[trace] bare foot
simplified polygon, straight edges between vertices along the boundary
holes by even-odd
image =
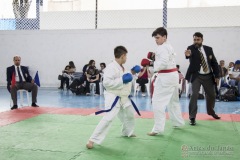
[[[137,135],[133,134],[129,136],[122,135],[124,136],[122,137],[137,137],[135,136]]]
[[[137,135],[133,134],[128,137],[137,137],[135,136]]]
[[[89,140],[87,144],[86,143],[86,147],[89,149],[92,149],[93,147],[94,142],[93,142]]]
[[[147,133],[147,135],[152,136],[156,136],[157,134],[158,133],[151,132],[149,133]]]

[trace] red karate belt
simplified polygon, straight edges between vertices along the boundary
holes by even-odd
[[[174,69],[161,70],[157,72],[159,73],[168,73],[177,71],[177,68],[173,68]],[[154,89],[154,85],[153,85],[157,76],[158,75],[155,75],[151,83],[151,98],[153,95]]]

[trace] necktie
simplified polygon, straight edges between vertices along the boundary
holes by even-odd
[[[208,68],[205,60],[202,52],[201,51],[200,47],[199,49],[201,61],[201,64],[204,72],[207,72],[208,70]]]
[[[19,78],[19,82],[22,82],[22,77],[20,73],[19,67],[17,67],[17,70]]]

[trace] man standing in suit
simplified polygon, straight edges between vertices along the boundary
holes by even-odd
[[[18,108],[17,103],[17,90],[22,89],[29,90],[27,91],[32,91],[32,107],[40,107],[36,104],[37,100],[37,96],[38,88],[36,84],[34,84],[34,81],[30,75],[27,67],[23,66],[20,65],[21,59],[21,57],[19,56],[15,56],[13,57],[14,65],[11,66],[7,68],[7,86],[8,90],[11,94],[11,97],[13,101],[13,105],[11,109],[11,110],[16,109]],[[12,84],[13,80],[14,77],[16,82],[15,84]]]
[[[204,90],[206,93],[206,101],[207,113],[216,119],[220,119],[220,118],[217,114],[216,115],[214,110],[215,102],[215,83],[219,84],[219,73],[218,64],[213,52],[212,48],[208,46],[202,45],[203,40],[203,36],[200,32],[196,32],[193,36],[193,38],[194,44],[188,47],[186,51],[185,52],[186,59],[189,59],[190,64],[188,70],[187,69],[186,79],[190,82],[192,83],[192,95],[189,104],[189,111],[190,125],[196,125],[196,121],[195,120],[197,112],[197,101],[199,92],[201,85],[203,86]]]

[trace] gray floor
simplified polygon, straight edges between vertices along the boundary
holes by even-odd
[[[56,107],[79,108],[103,108],[104,106],[104,100],[103,96],[77,96],[71,93],[71,91],[66,91],[59,90],[55,88],[39,88],[38,97],[38,102],[37,104],[41,107]],[[237,102],[216,102],[216,104],[215,109],[216,113],[240,114],[240,101],[235,101]],[[150,111],[152,110],[151,101],[150,97],[142,97],[140,93],[138,96],[132,98],[136,104],[140,111]],[[6,88],[4,87],[0,87],[0,112],[10,110],[10,95]],[[189,99],[187,99],[184,93],[180,99],[180,103],[182,110],[182,112],[188,112],[188,107]],[[201,113],[206,113],[205,100],[199,100],[198,103],[198,112]],[[27,103],[26,96],[24,93],[24,106],[27,106]],[[30,100],[31,98],[31,92],[30,94]]]

